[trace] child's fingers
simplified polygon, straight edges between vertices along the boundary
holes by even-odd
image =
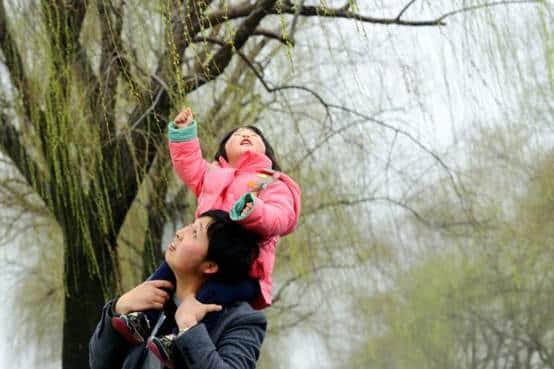
[[[206,312],[214,312],[222,310],[222,306],[221,305],[211,304],[206,304],[208,305],[204,305]]]
[[[156,296],[151,300],[151,304],[154,306],[163,306],[167,300]]]
[[[176,116],[175,121],[176,125],[181,125],[190,123],[193,119],[192,111],[190,107],[186,107]]]
[[[156,296],[162,299],[163,299],[164,302],[168,300],[170,296],[169,295],[167,291],[163,289],[156,289]]]
[[[173,289],[173,285],[170,281],[164,280],[151,280],[150,283],[151,284],[155,287],[160,288],[164,288]]]
[[[252,209],[253,205],[250,201],[249,203],[246,204],[241,213],[241,215],[245,215],[246,214]]]
[[[186,117],[191,114],[191,108],[189,107],[185,107],[179,112],[178,116],[185,117]]]

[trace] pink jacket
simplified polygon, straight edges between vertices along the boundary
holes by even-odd
[[[229,211],[241,196],[257,188],[262,181],[269,175],[277,179],[258,193],[251,211],[240,223],[249,229],[258,233],[263,237],[259,256],[253,264],[250,275],[260,281],[261,296],[253,302],[253,306],[259,309],[272,305],[272,276],[277,244],[279,237],[290,233],[296,228],[300,212],[300,188],[291,178],[282,173],[271,171],[271,161],[267,156],[254,152],[247,152],[241,156],[235,168],[231,167],[221,156],[217,162],[209,164],[202,156],[199,140],[195,138],[188,141],[169,143],[171,158],[175,171],[197,198],[198,202],[195,216],[212,209],[218,209]]]

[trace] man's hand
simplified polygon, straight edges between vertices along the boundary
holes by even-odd
[[[169,298],[169,293],[163,289],[173,289],[173,286],[171,282],[164,280],[152,280],[144,282],[122,295],[117,301],[114,309],[116,313],[122,314],[126,314],[130,312],[143,311],[152,309],[161,310]]]
[[[178,308],[175,314],[175,320],[180,330],[181,329],[186,329],[191,327],[195,325],[204,318],[207,313],[212,312],[219,311],[223,308],[219,305],[211,304],[204,304],[200,302],[196,299],[194,295],[188,295],[181,303]]]
[[[176,117],[174,121],[175,124],[177,128],[183,128],[190,124],[193,120],[193,116],[192,111],[190,107],[185,107]]]

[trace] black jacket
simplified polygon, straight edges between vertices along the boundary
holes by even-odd
[[[251,369],[255,368],[265,334],[266,328],[266,319],[264,313],[254,310],[246,301],[226,307],[218,313],[209,313],[204,320],[178,337],[175,343],[176,369]],[[114,301],[110,301],[104,306],[101,318],[89,343],[89,364],[92,369],[162,369],[161,362],[151,353],[146,349],[145,344],[132,347],[112,328],[111,319],[114,315],[113,306]],[[175,331],[177,327],[173,318],[175,310],[174,306],[161,315],[159,319],[166,319],[155,334],[158,336]]]

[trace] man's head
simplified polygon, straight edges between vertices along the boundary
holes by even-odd
[[[229,283],[237,282],[247,278],[253,260],[258,256],[260,239],[258,235],[245,229],[237,223],[232,221],[227,212],[219,210],[210,210],[200,215],[195,221],[176,232],[175,238],[170,244],[165,255],[165,259],[177,277],[182,276],[196,276],[202,278],[210,278]]]

